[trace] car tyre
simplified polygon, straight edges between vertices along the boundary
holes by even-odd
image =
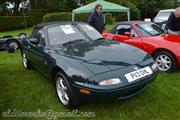
[[[176,58],[173,54],[167,51],[161,51],[157,53],[156,53],[154,57],[155,60],[158,65],[159,70],[163,72],[171,72],[175,71],[177,67],[177,63]]]
[[[27,58],[25,52],[23,50],[22,55],[22,60],[24,68],[28,69],[32,69],[32,65],[31,64]]]
[[[12,53],[19,48],[19,45],[17,41],[15,40],[9,40],[7,43],[7,51],[10,53]]]
[[[78,98],[75,94],[74,91],[73,91],[71,86],[67,80],[67,77],[63,74],[60,72],[58,72],[55,77],[55,82],[56,92],[59,100],[66,108],[71,109],[76,109],[79,105],[80,103]]]

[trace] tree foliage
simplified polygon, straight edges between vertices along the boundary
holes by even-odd
[[[142,18],[152,18],[156,15],[159,10],[164,9],[174,8],[180,5],[180,1],[178,0],[107,0],[107,1],[119,4],[125,6],[129,7],[131,10],[132,19],[138,19],[140,15],[141,17]],[[57,12],[71,12],[73,9],[78,7],[77,2],[78,1],[79,1],[86,4],[87,2],[87,4],[96,1],[94,0],[30,0],[31,8],[32,11],[38,11]],[[4,16],[7,12],[6,6],[6,2],[14,2],[15,4],[14,8],[13,9],[15,15],[18,15],[19,13],[18,9],[20,2],[24,1],[22,0],[0,0],[0,11],[1,13],[3,9],[4,11]]]
[[[178,3],[177,1],[179,0],[106,0],[108,1],[122,5],[126,6],[130,8],[133,14],[134,14],[133,11],[137,11],[140,10],[141,18],[152,18],[156,15],[159,10],[163,9],[167,9],[174,8],[176,4],[176,7]],[[88,2],[89,3],[94,1],[96,0],[87,0]],[[175,3],[175,5],[172,4]]]
[[[46,9],[47,11],[54,12],[58,11],[61,12],[69,12],[73,9],[77,7],[76,0],[30,0],[32,8],[32,10],[37,11],[35,10],[42,9]]]

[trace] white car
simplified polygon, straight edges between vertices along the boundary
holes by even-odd
[[[175,11],[175,9],[168,9],[166,10],[160,10],[156,17],[155,17],[153,21],[154,21],[154,23],[158,24],[160,26],[164,29],[165,29],[166,23],[171,13]]]

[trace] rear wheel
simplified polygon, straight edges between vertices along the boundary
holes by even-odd
[[[7,43],[7,51],[11,53],[12,52],[13,52],[19,48],[19,45],[17,41],[13,40],[9,40]]]
[[[60,102],[67,108],[70,109],[78,107],[79,103],[77,96],[75,95],[70,85],[65,76],[66,75],[61,74],[63,73],[58,72],[55,78],[56,90],[56,92]]]
[[[172,71],[176,70],[177,66],[176,58],[175,57],[172,53],[165,51],[161,51],[157,53],[156,52],[154,59],[155,57],[155,60],[158,65],[159,70],[163,72],[174,72]]]

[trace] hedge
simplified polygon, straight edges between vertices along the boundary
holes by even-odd
[[[34,17],[34,20],[35,24],[39,24],[39,23],[43,22],[43,16],[47,14],[47,12],[33,12],[29,15]]]
[[[34,25],[35,24],[33,16],[24,16],[26,17],[22,16],[0,16],[0,31],[3,31],[15,29],[25,28],[25,26],[24,17],[26,20],[26,27],[29,27]]]
[[[24,16],[0,16],[0,31],[4,31],[16,29],[20,29],[25,27],[24,18]],[[47,13],[43,12],[33,12],[27,16],[25,16],[26,22],[26,26],[29,27],[30,27],[37,24],[41,23],[43,19],[43,16]]]
[[[71,21],[72,19],[72,13],[70,12],[62,12],[58,13],[52,13],[46,14],[43,18],[43,22],[59,21]],[[87,22],[88,20],[88,18],[90,14],[76,14],[75,19],[75,21]],[[114,17],[113,19],[112,14],[108,13],[106,15],[106,23],[109,24],[113,24],[114,20]]]
[[[30,27],[37,24],[42,22],[59,21],[71,21],[72,17],[72,16],[71,12],[52,13],[48,14],[44,13],[40,13],[36,12],[38,13],[31,13],[30,16],[0,16],[0,31],[4,31],[18,29],[25,28],[25,26],[24,17],[26,20],[26,27]],[[88,22],[87,21],[90,14],[77,14],[75,18],[76,21]],[[106,23],[108,24],[112,24],[114,21],[114,17],[113,19],[112,14],[107,13],[106,16]]]
[[[50,13],[46,14],[43,18],[43,22],[47,22],[58,21],[71,21],[71,13],[69,12],[63,12],[59,13]]]

